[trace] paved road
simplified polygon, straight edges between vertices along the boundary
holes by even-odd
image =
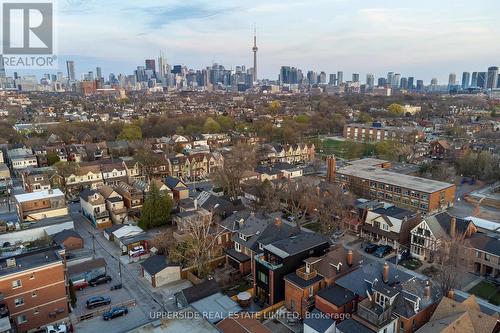
[[[136,299],[137,305],[134,310],[129,313],[129,318],[133,316],[135,320],[129,320],[123,319],[124,323],[128,323],[127,329],[122,324],[115,332],[122,332],[136,327],[141,323],[146,323],[150,321],[149,315],[150,311],[161,311],[161,306],[157,303],[164,303],[161,295],[150,291],[141,280],[136,270],[135,274],[125,265],[121,265],[121,276],[124,287],[121,291],[109,292],[109,285],[96,287],[98,291],[102,289],[104,295],[114,295],[111,293],[119,294],[119,302],[128,299]],[[95,237],[95,251],[97,257],[103,257],[107,264],[107,273],[112,277],[114,282],[118,283],[120,281],[119,266],[116,258],[120,258],[120,252],[116,244],[105,239],[101,232],[94,229],[92,225],[78,212],[79,204],[70,204],[70,211],[75,223],[75,229],[84,239],[84,243],[86,248],[93,250],[93,237]],[[102,321],[99,317],[91,320],[82,322],[75,326],[80,332],[84,327],[89,327],[89,332],[98,332],[87,322]],[[94,294],[90,286],[89,289],[82,292],[82,296],[88,293]],[[113,330],[105,333],[113,333],[116,325],[111,325]],[[122,319],[117,319],[112,322],[121,322]]]

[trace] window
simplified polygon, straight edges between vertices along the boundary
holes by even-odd
[[[476,252],[476,258],[481,258],[481,252],[477,251]]]
[[[490,261],[491,255],[486,253],[485,252],[484,259],[486,261]]]
[[[13,281],[12,282],[12,286],[13,290],[14,288],[18,288],[22,286],[22,284],[21,280],[15,280]]]
[[[310,297],[312,297],[314,294],[314,288],[315,287],[311,286],[308,288],[309,296]]]
[[[35,275],[36,274],[32,273],[29,278],[31,280],[35,279]]]
[[[241,252],[241,245],[239,243],[235,242],[235,249],[236,251]]]
[[[32,292],[32,298],[38,297],[37,296],[37,291],[33,291],[35,292]]]
[[[17,324],[22,324],[27,322],[27,318],[26,315],[19,315],[17,318]]]
[[[18,307],[24,305],[24,301],[23,297],[18,297],[20,298],[16,298],[15,301],[15,306]]]
[[[268,276],[264,273],[260,271],[258,273],[258,277],[259,281],[264,282],[262,283],[268,284]]]

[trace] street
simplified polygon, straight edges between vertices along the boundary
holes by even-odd
[[[76,315],[91,311],[86,310],[84,304],[88,297],[99,295],[112,297],[112,305],[130,299],[135,299],[136,303],[135,307],[129,309],[129,313],[126,317],[114,319],[109,325],[109,329],[107,333],[123,332],[144,324],[150,321],[150,311],[162,311],[161,303],[164,309],[173,310],[175,309],[173,302],[163,298],[162,294],[154,291],[144,284],[146,280],[140,277],[140,264],[136,263],[132,264],[128,264],[128,258],[121,259],[121,275],[123,286],[122,290],[112,291],[108,290],[110,286],[120,281],[119,266],[117,259],[121,256],[120,250],[116,244],[105,239],[102,232],[95,230],[91,224],[79,213],[79,203],[72,203],[70,206],[70,213],[74,220],[75,229],[84,239],[85,248],[93,250],[93,235],[95,238],[95,252],[97,257],[103,257],[107,265],[107,274],[111,276],[113,280],[110,284],[107,284],[96,287],[89,287],[81,291],[77,291],[78,304],[75,310]],[[80,332],[87,332],[92,333],[97,332],[102,325],[102,317],[92,318],[76,324],[76,329]]]

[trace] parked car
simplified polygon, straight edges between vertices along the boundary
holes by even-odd
[[[108,275],[102,275],[89,280],[89,285],[94,287],[95,286],[102,284],[111,282],[112,278]]]
[[[48,325],[45,332],[50,333],[67,333],[68,331],[68,329],[67,325],[63,323],[63,324]]]
[[[366,245],[364,249],[365,252],[368,253],[373,253],[378,250],[378,245],[370,243],[371,244]]]
[[[388,245],[384,245],[379,247],[378,248],[374,254],[377,257],[382,258],[389,254],[392,250],[392,247]]]
[[[78,281],[73,284],[75,290],[80,290],[80,291],[88,287],[89,285],[87,281],[83,280],[79,281]]]
[[[128,309],[125,307],[117,307],[113,308],[109,311],[104,313],[103,315],[103,319],[107,321],[115,318],[118,317],[128,314]]]
[[[145,251],[143,246],[136,246],[129,250],[129,256],[131,257],[135,257],[139,255],[141,255],[146,252]]]
[[[89,309],[105,305],[109,305],[111,302],[111,298],[109,297],[97,296],[89,298],[86,302],[86,307]]]
[[[122,289],[122,284],[120,283],[118,284],[116,284],[111,287],[110,290],[115,290]]]

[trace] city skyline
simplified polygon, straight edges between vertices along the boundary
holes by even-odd
[[[373,73],[376,77],[383,76],[389,71],[396,71],[405,76],[417,76],[428,83],[435,76],[439,82],[446,82],[450,72],[477,71],[497,63],[500,56],[500,47],[494,40],[500,29],[495,25],[494,9],[500,5],[491,1],[480,1],[472,8],[467,7],[465,2],[451,2],[407,4],[402,8],[395,1],[387,0],[368,6],[360,1],[315,1],[312,5],[302,1],[293,1],[287,6],[274,2],[257,1],[250,4],[218,1],[216,5],[201,1],[188,6],[174,0],[164,5],[154,1],[139,5],[124,1],[108,1],[102,4],[96,1],[67,1],[60,4],[56,24],[59,34],[59,71],[64,71],[66,59],[75,61],[77,75],[102,66],[104,77],[111,73],[128,73],[147,58],[155,58],[160,50],[164,52],[169,64],[184,64],[190,68],[203,68],[215,61],[229,68],[241,65],[252,67],[253,56],[251,52],[254,22],[258,28],[259,50],[259,78],[276,79],[282,65],[333,73],[341,69],[345,73]],[[302,16],[301,23],[317,23],[304,29],[292,22]],[[24,75],[30,71],[18,71]]]

